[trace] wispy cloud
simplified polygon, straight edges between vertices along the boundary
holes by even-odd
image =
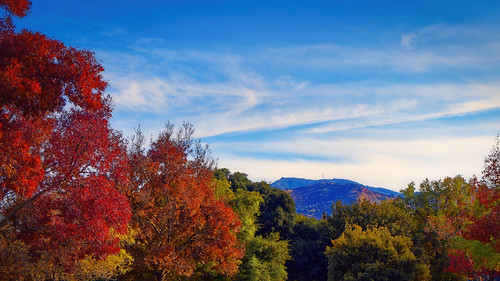
[[[278,47],[269,46],[231,51],[211,50],[181,50],[162,47],[164,42],[149,39],[132,45],[127,53],[99,53],[108,67],[106,78],[111,81],[110,91],[116,103],[115,116],[119,127],[142,123],[149,132],[160,131],[167,120],[178,124],[187,120],[196,126],[198,137],[208,138],[222,165],[256,175],[254,179],[263,178],[274,180],[276,176],[296,176],[313,177],[315,173],[331,171],[332,176],[348,177],[369,184],[402,188],[411,179],[418,180],[424,176],[439,177],[472,171],[476,173],[481,161],[498,129],[493,125],[500,117],[495,115],[492,122],[478,121],[474,126],[485,128],[478,134],[466,137],[453,126],[452,119],[470,115],[481,116],[487,112],[500,110],[500,47],[500,36],[487,37],[488,33],[477,35],[475,27],[463,28],[441,25],[436,25],[417,30],[411,30],[399,33],[392,42],[370,46],[354,46],[334,44],[319,44]],[[422,125],[449,118],[425,138],[415,137],[428,131]],[[251,141],[235,140],[225,135],[240,136],[260,135]],[[400,125],[397,132],[380,129]],[[266,138],[273,129],[282,132]],[[391,141],[387,140],[387,134],[398,137]],[[449,133],[443,138],[439,131]],[[361,133],[363,140],[356,139]],[[462,37],[476,40],[470,42]]]
[[[406,49],[411,49],[413,48],[415,43],[414,44],[415,37],[416,39],[416,34],[411,33],[409,34],[402,34],[401,37],[401,46]]]
[[[483,159],[477,155],[486,155],[492,143],[493,137],[467,137],[457,138],[453,137],[436,140],[395,141],[385,140],[341,140],[319,141],[315,139],[306,139],[295,141],[287,141],[273,143],[266,145],[266,149],[296,154],[300,152],[306,154],[319,154],[327,160],[318,161],[301,158],[291,159],[279,159],[235,156],[221,153],[219,163],[222,167],[231,167],[236,170],[252,172],[251,177],[255,180],[275,181],[281,176],[310,178],[317,179],[324,175],[328,178],[338,177],[347,178],[372,185],[385,187],[398,191],[403,188],[412,181],[419,183],[426,178],[437,179],[460,174],[467,178],[474,174],[480,175]]]
[[[199,127],[200,136],[211,136],[235,131],[254,130],[264,130],[315,123],[364,118],[367,124],[356,124],[356,127],[389,124],[398,122],[417,121],[448,116],[468,114],[484,110],[500,107],[500,84],[494,82],[463,84],[417,84],[381,85],[377,84],[363,85],[350,84],[340,85],[334,84],[310,85],[306,82],[295,82],[289,78],[281,78],[276,81],[265,81],[264,78],[246,78],[243,74],[236,79],[223,83],[206,83],[180,78],[132,80],[121,79],[121,84],[115,84],[113,94],[118,110],[146,112],[174,121],[180,122],[179,118],[188,118]],[[315,133],[350,128],[348,123],[316,127],[310,131]]]
[[[110,73],[109,80],[113,81],[111,92],[117,105],[117,111],[147,113],[158,118],[179,122],[187,120],[197,124],[200,137],[212,136],[236,131],[261,130],[340,120],[357,120],[354,125],[352,121],[330,125],[318,126],[306,132],[316,133],[400,122],[415,121],[472,113],[500,106],[500,86],[496,81],[466,82],[445,82],[435,83],[410,81],[404,84],[387,78],[380,81],[342,82],[332,84],[294,79],[292,74],[281,74],[275,77],[260,68],[270,59],[256,55],[245,58],[239,55],[229,55],[224,53],[193,51],[177,51],[140,48],[136,59],[131,59],[132,65],[145,65],[133,61],[150,60],[141,54],[151,56],[157,60],[155,68],[167,68],[172,64],[175,72],[167,71],[164,75],[155,70],[143,74],[137,70],[126,76]],[[303,68],[311,67],[309,56],[319,60],[334,50],[339,52],[333,60],[343,55],[342,64],[363,66],[370,70],[375,65],[381,68],[397,64],[426,69],[422,60],[425,54],[401,57],[395,62],[383,58],[400,55],[400,51],[394,51],[392,56],[382,54],[388,51],[376,50],[365,51],[357,49],[348,51],[347,47],[324,45],[316,45],[275,49],[269,48],[264,52],[277,54],[273,63],[289,66],[290,61],[284,63],[283,58],[302,59]],[[441,67],[450,67],[450,62],[441,55],[436,55],[439,59],[424,58]],[[203,68],[210,69],[213,76],[206,78],[190,71]],[[473,58],[455,57],[452,64],[466,64],[477,59]],[[326,52],[321,54],[309,54],[309,52]],[[395,71],[383,70],[387,75]],[[359,117],[364,117],[366,121],[360,122]],[[365,63],[368,56],[372,62]],[[412,76],[413,70],[407,69]],[[330,63],[325,59],[324,64]]]

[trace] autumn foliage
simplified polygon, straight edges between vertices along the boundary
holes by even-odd
[[[457,280],[463,279],[499,280],[500,270],[500,138],[486,159],[482,178],[468,181],[459,176],[438,181],[424,181],[417,193],[413,183],[394,201],[377,204],[357,202],[345,207],[340,201],[332,206],[332,214],[318,221],[297,215],[290,195],[263,182],[253,183],[242,173],[221,169],[214,174],[215,163],[208,150],[193,138],[193,125],[184,124],[177,130],[170,124],[154,139],[147,142],[139,129],[130,142],[110,126],[113,105],[110,97],[105,94],[107,84],[102,77],[103,68],[92,52],[75,49],[45,35],[15,28],[11,17],[25,17],[32,3],[27,0],[0,0],[5,16],[0,19],[0,280],[99,280],[115,278],[122,280],[286,280],[287,276],[294,280],[326,279],[337,280]],[[288,264],[298,268],[287,273]]]
[[[19,238],[30,246],[30,251],[34,256],[49,255],[58,264],[69,269],[79,260],[89,255],[99,259],[119,251],[117,240],[109,235],[111,229],[121,233],[126,231],[130,213],[125,196],[119,193],[115,185],[126,185],[126,171],[122,168],[126,162],[120,163],[120,159],[126,160],[124,148],[120,146],[120,137],[109,130],[106,120],[89,113],[73,110],[62,116],[56,124],[50,139],[43,151],[45,178],[39,183],[38,194],[42,194],[35,200],[18,211],[12,224],[19,232]]]
[[[236,215],[227,203],[216,198],[212,187],[213,161],[207,156],[207,149],[192,141],[192,126],[185,124],[175,135],[173,126],[169,125],[151,145],[147,152],[141,147],[145,139],[138,133],[131,148],[130,157],[132,172],[132,184],[127,193],[133,210],[131,226],[139,232],[135,244],[128,246],[136,261],[136,269],[149,271],[159,280],[181,276],[190,276],[199,267],[204,266],[226,275],[234,275],[238,269],[237,265],[243,254],[243,249],[236,239],[240,224]]]
[[[454,212],[429,217],[429,226],[443,239],[449,240],[450,248],[448,255],[451,264],[445,270],[472,279],[494,280],[500,276],[500,193],[499,182],[500,160],[499,138],[492,151],[485,159],[485,167],[483,171],[483,179],[472,178],[454,198],[456,202]],[[461,194],[468,194],[464,197],[457,196]]]
[[[19,17],[25,17],[30,8],[31,4],[32,3],[28,0],[0,0],[0,7],[12,14]]]
[[[459,220],[463,222],[460,228],[457,228],[451,236],[451,243],[452,249],[449,254],[450,260],[450,265],[446,270],[471,278],[483,278],[488,281],[500,277],[500,189],[497,187],[489,187],[472,179],[471,186],[473,193],[471,197],[471,202],[464,206],[459,215],[451,220]]]
[[[0,238],[3,252],[14,251],[19,259],[18,266],[44,262],[52,265],[57,272],[71,272],[79,261],[89,256],[99,260],[119,251],[118,242],[110,233],[125,233],[130,217],[130,210],[126,198],[116,187],[128,185],[128,165],[125,145],[120,135],[110,128],[111,105],[109,99],[103,93],[107,84],[101,78],[102,67],[91,52],[76,50],[41,34],[27,31],[16,32],[9,16],[1,19],[0,40],[0,135]],[[24,16],[30,4],[26,1],[2,1],[1,6],[14,15]],[[22,277],[10,273],[7,278],[17,279]],[[14,273],[17,268],[1,268]],[[13,251],[13,239],[17,248],[26,248]],[[50,271],[51,279],[60,278]],[[28,274],[19,269],[18,275]]]
[[[0,22],[0,262],[0,279],[13,280],[25,278],[55,280],[74,280],[125,273],[123,269],[133,267],[135,272],[152,273],[155,278],[188,276],[201,267],[227,275],[236,274],[244,247],[235,239],[241,223],[226,201],[216,198],[212,187],[213,163],[206,150],[192,141],[192,127],[186,125],[175,137],[170,126],[151,145],[146,154],[136,141],[128,152],[126,143],[120,134],[109,126],[112,109],[111,99],[104,94],[107,84],[102,78],[103,68],[93,53],[69,47],[40,33],[15,30],[11,16],[23,17],[28,13],[31,2],[0,0],[0,6],[8,13]]]
[[[0,172],[2,179],[0,196],[4,197],[9,190],[19,196],[26,197],[32,196],[36,191],[38,184],[42,179],[44,172],[42,167],[41,150],[44,143],[50,137],[51,131],[58,113],[63,112],[67,104],[88,112],[97,112],[106,107],[106,102],[103,96],[103,92],[107,84],[101,77],[102,67],[91,52],[78,50],[66,46],[57,40],[49,39],[45,35],[24,30],[18,33],[14,29],[9,16],[1,20],[0,39],[0,103],[1,107],[0,130],[1,163]],[[23,1],[3,1],[8,10],[18,11],[23,8]]]

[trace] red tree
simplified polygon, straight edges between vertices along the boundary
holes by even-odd
[[[169,125],[152,144],[147,154],[142,148],[143,136],[138,134],[130,153],[132,171],[132,182],[129,197],[133,212],[131,223],[138,233],[136,244],[130,245],[129,250],[134,255],[137,271],[148,271],[159,280],[181,276],[189,276],[200,266],[208,267],[224,274],[231,275],[237,272],[237,263],[242,258],[243,250],[235,235],[239,230],[240,223],[236,215],[226,202],[218,201],[211,186],[213,162],[207,155],[207,151],[192,141],[192,126],[186,125],[176,135],[173,131],[173,127]]]
[[[107,84],[102,80],[101,73],[103,69],[91,52],[78,50],[67,47],[59,41],[50,39],[39,33],[34,33],[24,30],[20,33],[16,33],[9,17],[1,19],[0,32],[0,148],[0,176],[2,180],[0,184],[0,195],[2,199],[9,191],[14,192],[17,196],[28,197],[33,195],[44,174],[40,152],[43,143],[49,136],[58,113],[63,112],[65,105],[69,104],[90,112],[97,112],[105,107],[103,92]],[[11,3],[21,3],[24,1],[2,1],[9,10],[19,11],[20,7],[11,5]]]
[[[494,188],[500,188],[500,135],[496,137],[496,142],[492,149],[490,153],[485,159],[485,166],[483,172],[483,180],[489,187]]]
[[[102,67],[91,52],[74,49],[41,34],[27,31],[16,32],[9,16],[0,20],[0,242],[14,239],[24,241],[29,250],[28,261],[35,262],[43,257],[50,257],[50,261],[69,271],[76,261],[90,255],[96,258],[102,258],[117,251],[117,241],[109,234],[113,231],[124,232],[131,212],[126,199],[117,189],[128,184],[128,164],[125,145],[120,135],[111,129],[108,121],[111,115],[110,101],[103,93],[107,84],[101,77]],[[24,16],[29,10],[30,1],[0,0],[0,6],[13,15]],[[1,242],[0,246],[10,244]]]
[[[472,194],[471,201],[466,205],[461,206],[461,211],[456,218],[448,218],[448,220],[458,220],[462,222],[461,227],[455,230],[451,238],[453,250],[448,255],[451,262],[447,270],[472,279],[487,280],[495,280],[500,277],[500,189],[497,187],[489,187],[485,184],[473,179],[471,181]]]
[[[0,0],[0,7],[4,8],[5,10],[14,15],[20,17],[24,17],[30,9],[31,3],[29,0]]]
[[[429,224],[441,237],[450,241],[451,250],[448,255],[450,259],[450,265],[447,270],[474,280],[497,280],[500,276],[500,160],[499,138],[490,154],[485,159],[485,167],[483,171],[483,180],[479,181],[476,177],[471,179],[467,188],[467,196],[457,201],[457,211],[453,214],[446,214],[442,217],[429,217]]]
[[[39,183],[38,193],[21,204],[25,204],[17,213],[11,223],[18,232],[18,237],[28,244],[34,259],[43,255],[50,256],[53,262],[70,270],[75,262],[89,255],[99,259],[119,250],[116,239],[110,236],[111,227],[122,234],[126,230],[130,215],[126,197],[118,192],[117,187],[127,185],[127,166],[125,149],[120,136],[110,129],[105,119],[98,115],[78,110],[72,110],[59,117],[49,140],[45,145],[42,154],[44,172],[44,179]],[[24,203],[36,197],[29,205]]]

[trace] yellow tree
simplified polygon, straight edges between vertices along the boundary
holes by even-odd
[[[332,241],[332,246],[327,248],[325,252],[329,260],[328,273],[328,280],[332,281],[347,280],[408,280],[421,281],[430,279],[428,266],[418,261],[411,250],[412,242],[408,237],[400,236],[392,236],[387,228],[382,227],[363,230],[360,226],[347,224],[344,233],[337,239]]]

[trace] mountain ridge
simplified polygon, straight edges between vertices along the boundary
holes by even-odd
[[[351,180],[334,178],[332,179],[325,179],[315,180],[299,178],[292,178],[282,177],[281,179],[274,182],[270,186],[288,191],[295,202],[297,212],[306,216],[320,219],[324,213],[328,214],[331,213],[331,205],[337,201],[340,201],[345,204],[349,204],[363,199],[378,203],[384,200],[390,200],[400,195],[399,193],[391,190],[379,187],[370,187]]]

